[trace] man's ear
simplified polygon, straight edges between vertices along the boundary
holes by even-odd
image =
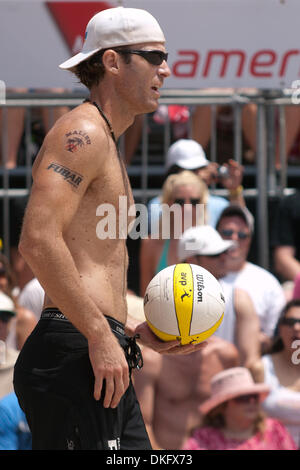
[[[119,70],[119,65],[120,55],[115,51],[111,49],[108,49],[103,53],[102,60],[103,65],[107,71],[113,73],[113,74],[117,74]]]

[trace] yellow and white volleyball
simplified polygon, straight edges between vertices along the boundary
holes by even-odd
[[[211,273],[202,267],[192,264],[182,263],[167,267],[156,274],[147,287],[144,298],[144,310],[147,323],[154,334],[164,341],[180,340],[182,345],[187,344],[197,344],[209,338],[219,327],[223,319],[225,307],[225,300],[221,285]]]

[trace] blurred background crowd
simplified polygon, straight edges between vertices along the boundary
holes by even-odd
[[[204,349],[187,356],[178,357],[162,356],[143,347],[144,367],[133,376],[145,423],[154,449],[300,449],[300,143],[300,106],[292,103],[286,90],[230,89],[195,90],[195,105],[167,104],[163,95],[158,111],[147,116],[138,116],[119,143],[136,201],[147,205],[149,234],[143,238],[128,237],[129,264],[128,277],[128,314],[144,322],[143,298],[147,285],[156,273],[168,266],[181,262],[187,262],[203,266],[219,280],[224,291],[226,307],[223,323]],[[7,103],[18,100],[17,106],[0,105],[0,179],[1,183],[0,216],[0,449],[31,449],[29,426],[14,394],[12,380],[14,363],[22,346],[38,320],[42,309],[44,294],[43,289],[19,253],[18,242],[31,184],[31,167],[48,131],[57,119],[73,107],[68,101],[72,93],[60,88],[41,91],[40,96],[27,89],[7,89]],[[170,220],[170,237],[164,238],[160,231],[164,204],[170,207],[174,204],[189,208],[192,227],[177,238],[174,220]],[[184,247],[190,236],[198,246],[193,252],[187,252]],[[37,106],[40,97],[56,100],[56,105]],[[267,168],[265,186],[261,185],[262,160]],[[201,222],[196,217],[196,204],[203,204]],[[263,102],[264,127],[259,127],[261,110],[258,104]],[[86,96],[78,92],[75,97],[78,102]],[[22,106],[22,101],[29,97],[33,102]],[[153,237],[154,226],[158,228],[157,236]]]

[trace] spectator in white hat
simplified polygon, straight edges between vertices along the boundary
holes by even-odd
[[[211,379],[211,397],[199,406],[200,411],[204,418],[203,426],[194,431],[183,447],[186,450],[297,450],[295,443],[286,428],[277,420],[265,417],[261,411],[261,404],[266,398],[270,390],[267,384],[255,384],[247,368],[235,367],[218,373]]]
[[[187,262],[200,265],[209,271],[218,279],[222,278],[226,273],[226,264],[225,260],[229,250],[234,247],[234,243],[230,241],[224,241],[213,227],[204,224],[203,226],[191,227],[184,232],[182,238],[179,240],[178,251],[179,262]]]
[[[185,262],[198,265],[206,269],[218,279],[223,289],[225,298],[225,309],[224,318],[215,335],[234,344],[239,352],[242,365],[248,367],[257,380],[261,378],[262,365],[260,360],[259,339],[259,321],[252,300],[245,290],[235,288],[230,284],[223,282],[221,278],[225,276],[227,272],[227,259],[235,245],[233,241],[225,241],[213,227],[207,226],[199,226],[190,228],[184,232],[182,237],[179,241],[178,250],[178,256],[179,262]]]
[[[207,209],[209,217],[208,223],[214,227],[221,213],[229,204],[233,202],[238,204],[245,205],[243,194],[243,189],[241,185],[243,176],[243,168],[235,161],[231,159],[221,167],[216,163],[208,160],[202,147],[199,143],[192,139],[179,139],[170,146],[166,155],[165,167],[166,177],[171,174],[186,170],[194,171],[208,186],[214,183],[221,184],[224,188],[228,189],[228,198],[221,197],[210,192],[207,203]],[[149,220],[159,216],[160,210],[161,196],[159,195],[149,201]]]

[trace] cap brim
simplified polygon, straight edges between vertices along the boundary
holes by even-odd
[[[0,316],[2,313],[8,315],[12,317],[16,316],[16,312],[11,310],[2,310],[4,309],[0,310]]]
[[[202,158],[200,163],[198,158],[196,158],[191,160],[185,161],[180,161],[180,160],[175,163],[172,163],[182,168],[188,170],[193,170],[207,166],[209,163],[209,161],[208,160],[204,161]]]
[[[233,241],[225,241],[224,239],[224,244],[218,248],[213,250],[214,251],[208,251],[204,253],[200,253],[203,255],[210,256],[217,255],[221,254],[225,252],[231,248],[232,248],[237,244]]]
[[[181,260],[182,261],[190,257],[192,257],[196,255],[203,256],[212,256],[219,255],[232,248],[237,244],[233,241],[227,240],[229,241],[224,241],[224,244],[218,248],[214,247],[214,249],[210,251],[211,250],[203,251],[200,254],[199,250],[195,249],[194,248],[189,250],[187,249],[182,249],[182,251],[179,247],[179,254],[178,252],[179,260]],[[188,240],[185,241],[188,242]]]
[[[59,66],[60,69],[66,70],[70,70],[74,67],[88,58],[100,50],[101,49],[94,49],[94,50],[87,52],[81,52],[72,57],[61,64]]]
[[[241,390],[223,393],[209,399],[204,402],[199,406],[199,411],[203,416],[216,407],[229,400],[235,398],[239,396],[257,393],[260,397],[260,402],[264,401],[267,396],[269,395],[270,391],[270,387],[265,384],[256,384]]]

